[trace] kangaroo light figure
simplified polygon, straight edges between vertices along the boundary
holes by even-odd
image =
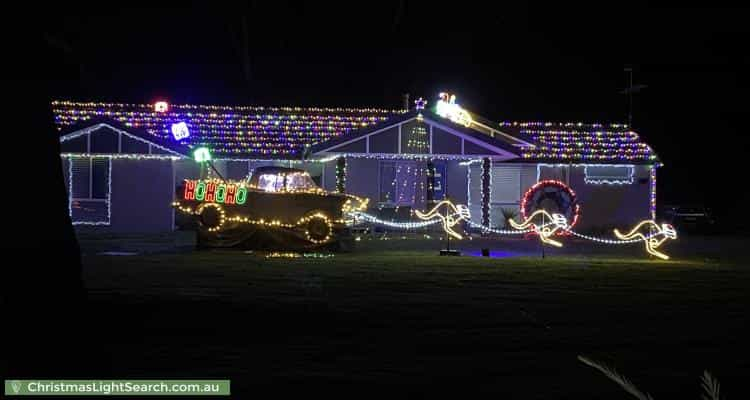
[[[415,213],[421,220],[430,220],[436,218],[441,218],[444,231],[453,237],[459,240],[463,238],[460,234],[454,231],[453,227],[461,221],[470,219],[470,211],[468,207],[462,204],[455,205],[448,200],[443,200],[436,204],[429,212],[425,213],[416,210]],[[446,210],[445,214],[441,214],[438,210],[445,205]]]
[[[567,220],[564,215],[556,213],[550,215],[546,210],[536,210],[521,223],[517,223],[512,219],[507,220],[515,230],[531,230],[538,233],[540,239],[543,243],[558,247],[562,247],[562,243],[550,238],[559,230],[566,230],[568,226]]]
[[[657,250],[663,243],[669,239],[677,239],[677,233],[672,225],[664,223],[660,225],[651,219],[642,221],[626,234],[622,234],[618,229],[614,229],[615,235],[621,240],[630,240],[638,238],[644,242],[648,253],[664,260],[668,260],[669,256]]]

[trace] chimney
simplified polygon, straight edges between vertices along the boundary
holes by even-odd
[[[410,107],[409,99],[411,94],[407,93],[403,95],[404,105],[404,109],[405,111],[409,111]]]

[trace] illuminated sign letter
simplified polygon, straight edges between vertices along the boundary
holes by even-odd
[[[214,202],[215,200],[215,193],[217,184],[209,182],[206,186],[206,190],[205,201],[208,202]]]
[[[226,193],[225,200],[224,199],[225,204],[235,204],[235,196],[237,189],[238,188],[234,185],[227,185],[226,189]]]
[[[245,203],[247,199],[247,189],[244,187],[240,187],[237,189],[236,200],[236,204],[241,205]]]
[[[206,186],[205,182],[203,182],[199,181],[196,185],[195,192],[195,200],[199,201],[203,201],[206,194]]]
[[[186,200],[193,200],[195,199],[195,195],[196,181],[192,180],[185,180],[185,187],[184,194],[183,198]]]
[[[217,204],[218,203],[224,203],[225,201],[226,189],[226,185],[222,184],[218,186],[216,190],[216,195],[215,195]]]

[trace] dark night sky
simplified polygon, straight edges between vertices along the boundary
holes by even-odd
[[[32,35],[47,34],[57,46],[47,53],[49,67],[41,73],[67,80],[54,83],[57,98],[149,102],[160,96],[174,103],[399,107],[402,92],[432,100],[440,89],[454,91],[465,107],[493,120],[525,120],[625,122],[627,98],[617,93],[626,85],[623,65],[634,64],[636,81],[649,87],[635,97],[635,127],[661,156],[666,165],[660,172],[660,202],[705,202],[724,215],[745,205],[748,190],[724,190],[734,182],[744,156],[746,102],[749,30],[747,10],[694,8],[682,9],[649,8],[632,5],[621,9],[564,7],[454,3],[446,7],[434,2],[383,1],[360,4],[302,5],[275,0],[263,6],[259,1],[223,9],[201,5],[180,9],[101,10],[96,15],[67,8],[36,23]],[[237,45],[243,15],[247,16],[252,81],[246,82]]]

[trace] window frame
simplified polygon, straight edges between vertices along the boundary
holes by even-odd
[[[102,225],[109,226],[111,223],[111,210],[112,156],[105,157],[68,157],[68,189],[69,215],[73,225]],[[73,215],[73,203],[77,201],[94,202],[102,202],[106,204],[107,209],[105,221],[76,220]],[[84,160],[88,162],[88,197],[73,197],[73,187],[74,176],[73,169],[73,164],[75,160]],[[106,194],[105,198],[93,198],[94,176],[94,159],[104,159],[107,161],[106,184]]]

